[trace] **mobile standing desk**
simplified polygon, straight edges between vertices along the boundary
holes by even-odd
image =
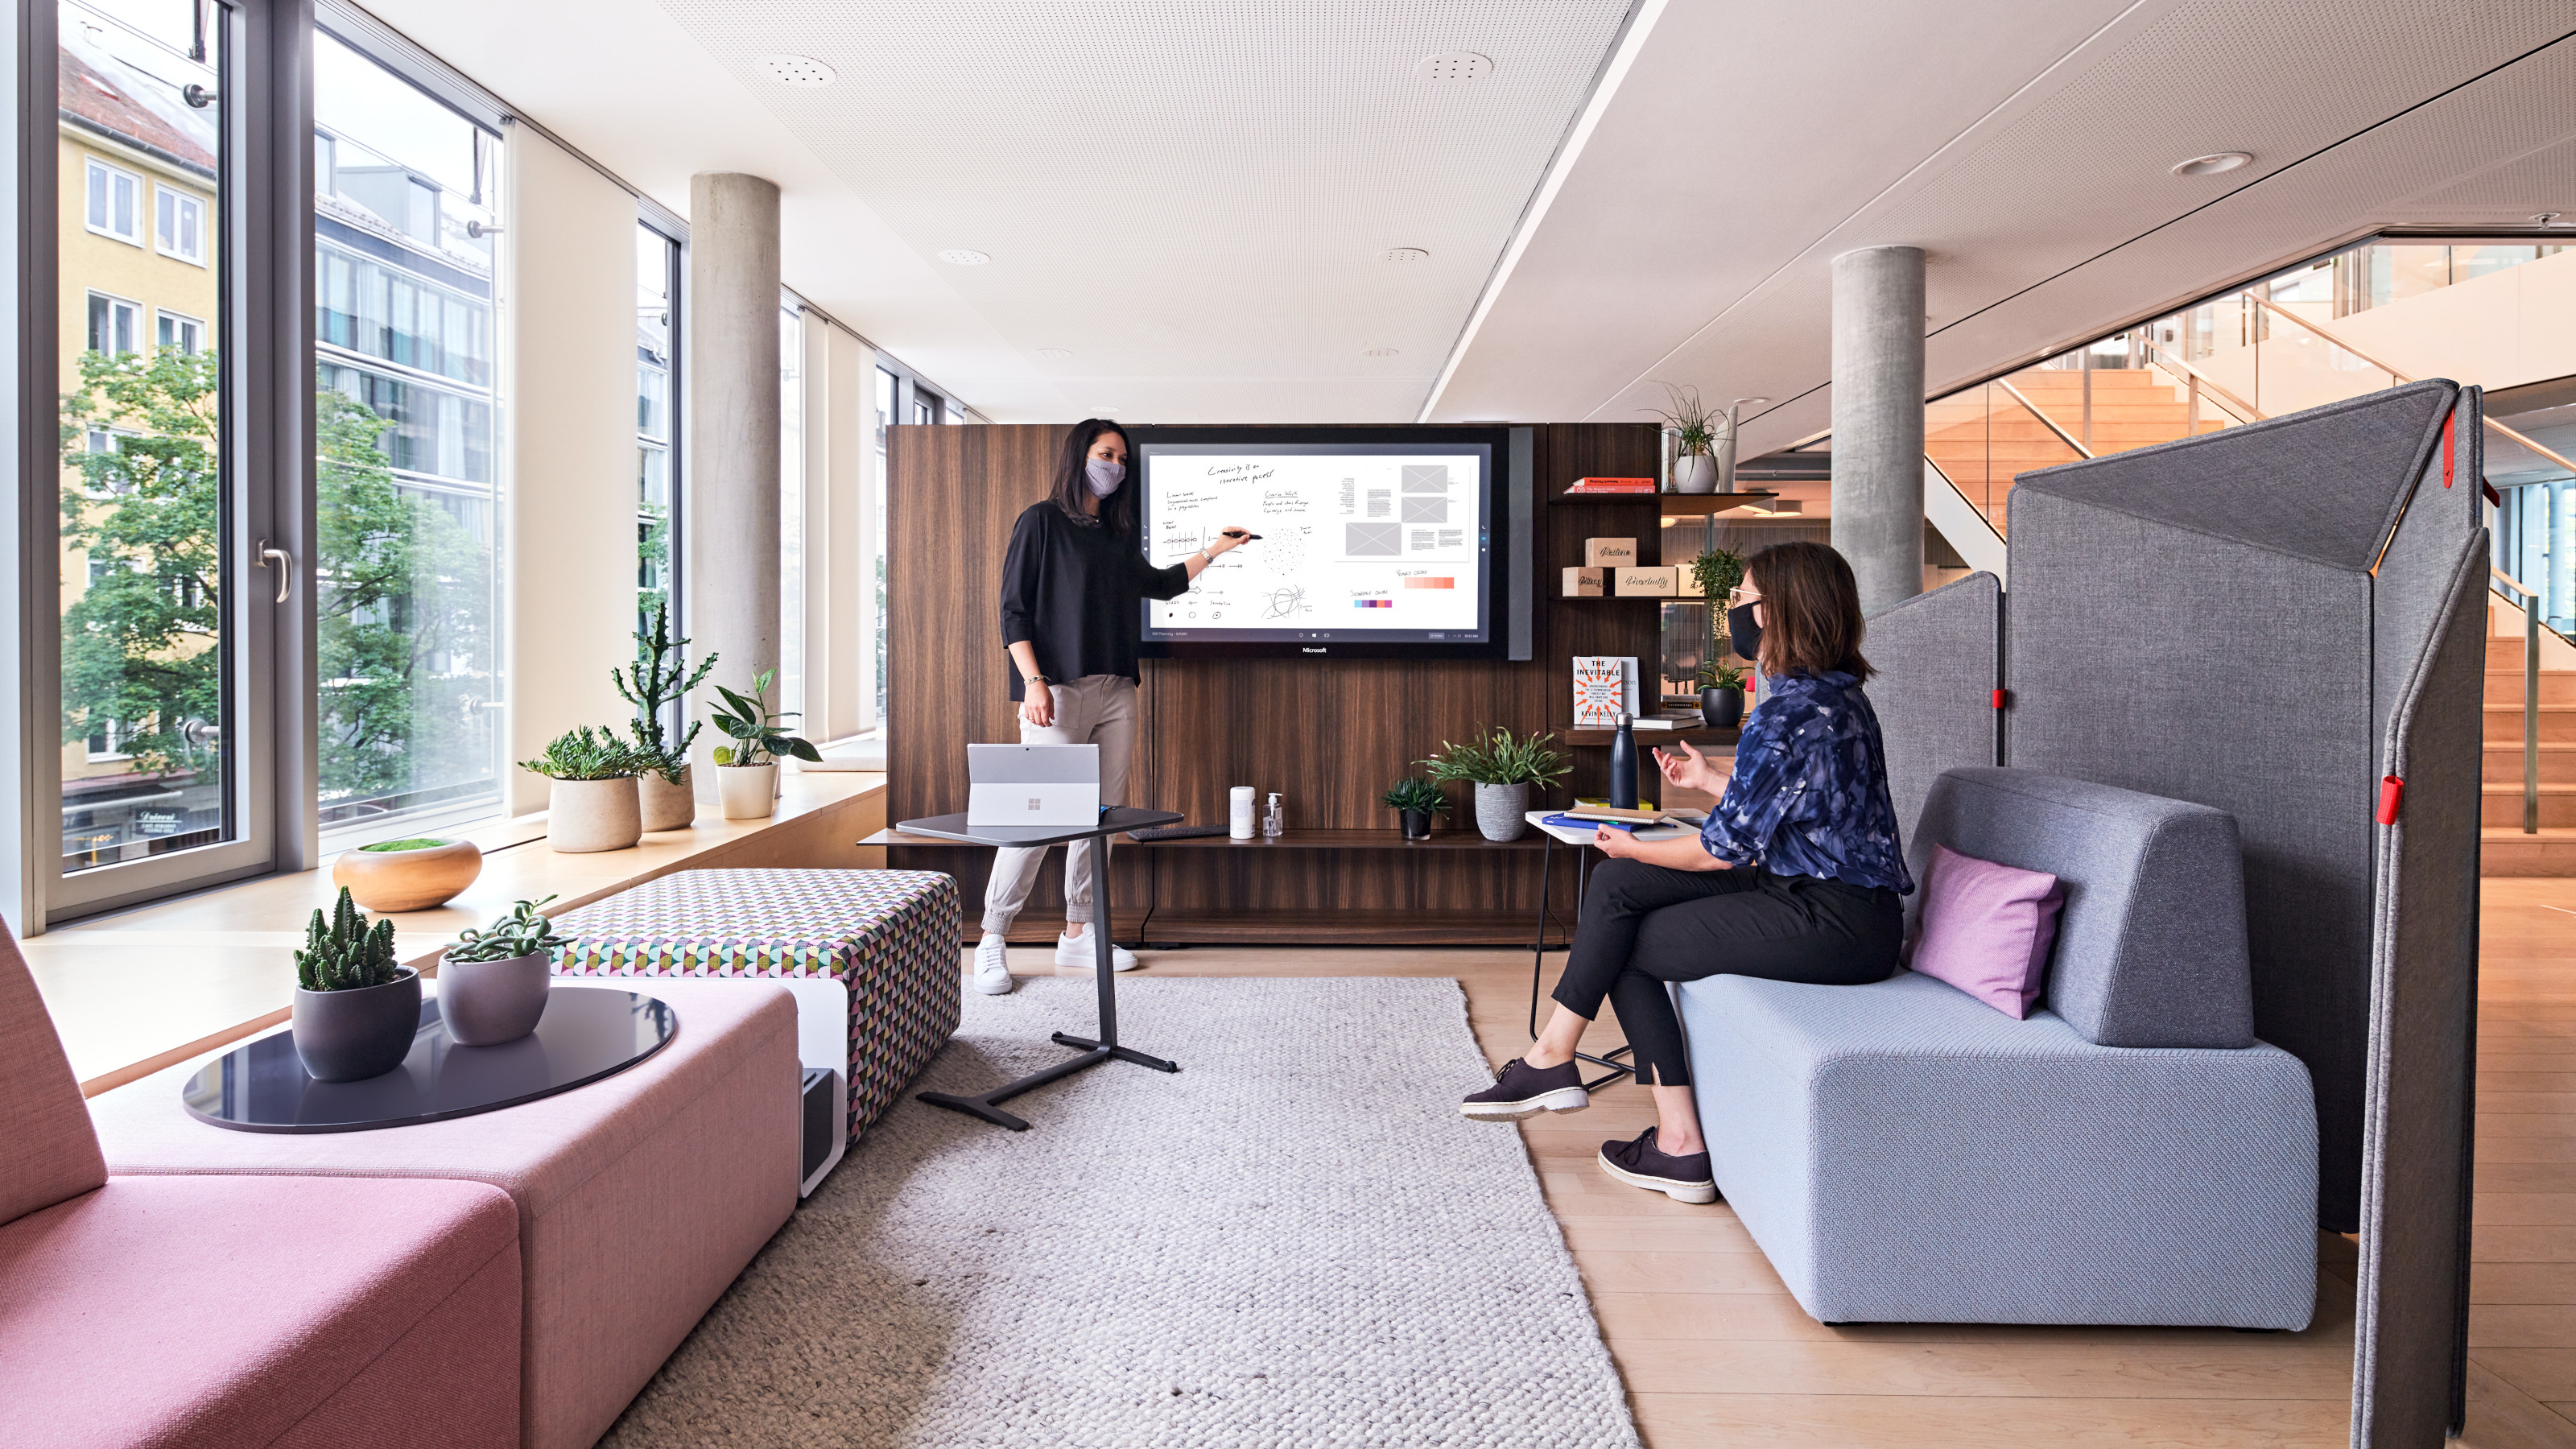
[[[1545,840],[1537,932],[1533,945],[1533,965],[1528,1027],[1530,1038],[1536,1040],[1548,917],[1549,884],[1552,880],[1554,848],[1560,842],[1572,847],[1575,852],[1577,916],[1585,893],[1588,871],[1588,850],[1594,848],[1595,828],[1588,826],[1566,826],[1549,823],[1549,817],[1560,812],[1541,808],[1525,812],[1524,818]],[[1599,1057],[1577,1050],[1577,1060],[1610,1069],[1606,1075],[1584,1084],[1587,1090],[1599,1090],[1635,1073],[1633,1064],[1617,1059],[1631,1054],[1632,1048],[1624,1044]],[[1653,827],[1635,832],[1636,838],[1651,842],[1678,837],[1686,832],[1677,827]]]
[[[1115,1058],[1168,1073],[1179,1072],[1178,1064],[1119,1045],[1117,1035],[1108,876],[1105,858],[1097,863],[1094,875],[1096,917],[1091,926],[1096,955],[1098,1040],[1084,1039],[1058,1031],[1051,1035],[1053,1042],[1079,1050],[1080,1055],[981,1094],[919,1093],[917,1099],[934,1106],[961,1112],[1015,1131],[1027,1130],[1031,1123],[999,1108],[996,1104]],[[1097,824],[1087,827],[969,827],[965,813],[899,822],[896,832],[995,848],[1042,848],[1129,831],[1175,824],[1186,818],[1179,813],[1126,807],[1104,809]]]

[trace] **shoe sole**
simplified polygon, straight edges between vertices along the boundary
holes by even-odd
[[[1625,1184],[1647,1190],[1662,1192],[1675,1201],[1687,1204],[1706,1204],[1714,1202],[1718,1196],[1713,1180],[1691,1184],[1631,1172],[1618,1166],[1605,1155],[1598,1155],[1596,1160],[1607,1175]]]
[[[1580,1086],[1554,1090],[1517,1102],[1486,1102],[1461,1104],[1462,1115],[1471,1120],[1503,1122],[1517,1121],[1536,1116],[1543,1112],[1570,1113],[1587,1109],[1589,1102],[1588,1091]]]
[[[1011,994],[1015,988],[1016,982],[1006,976],[1000,986],[987,986],[980,977],[973,982],[974,989],[981,994],[997,996],[1004,994]]]

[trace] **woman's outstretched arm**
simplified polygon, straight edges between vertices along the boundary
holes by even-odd
[[[1638,841],[1628,832],[1606,826],[1597,828],[1595,843],[1608,857],[1633,859],[1681,870],[1731,869],[1730,863],[1713,856],[1696,833],[1655,841]]]

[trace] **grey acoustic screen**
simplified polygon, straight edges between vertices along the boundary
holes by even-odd
[[[2428,382],[2201,437],[2023,475],[2012,497],[2006,763],[2215,806],[2237,817],[2245,853],[2247,925],[2258,1035],[2300,1057],[2312,1074],[2319,1116],[2321,1225],[2342,1232],[2359,1228],[2374,938],[2374,829],[2383,704],[2373,573],[2438,453],[2455,386]],[[2424,518],[2465,539],[2471,516],[2435,501]]]
[[[1877,673],[1866,687],[1885,742],[1890,790],[1900,831],[1909,845],[1931,784],[1947,768],[2000,764],[1995,690],[2000,686],[2003,592],[1995,575],[1980,572],[1884,609],[1868,620],[1862,649]]]

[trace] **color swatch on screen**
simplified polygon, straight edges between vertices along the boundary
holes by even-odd
[[[1453,577],[1409,577],[1402,580],[1402,586],[1409,589],[1452,589],[1456,585]]]
[[[1364,609],[1377,608],[1393,608],[1393,601],[1389,599],[1359,599],[1354,601],[1355,607]]]

